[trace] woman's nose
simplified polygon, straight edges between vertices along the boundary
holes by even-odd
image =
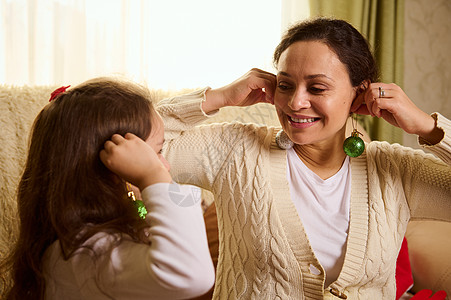
[[[311,106],[309,98],[309,94],[304,90],[297,90],[292,96],[290,100],[289,101],[288,105],[293,111],[297,111],[301,109],[308,108]]]

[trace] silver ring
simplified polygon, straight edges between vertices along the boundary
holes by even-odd
[[[385,95],[385,91],[386,90],[382,89],[382,87],[377,88],[379,89],[379,98],[383,98]]]

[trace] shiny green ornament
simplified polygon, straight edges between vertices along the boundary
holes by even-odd
[[[137,200],[135,196],[133,191],[131,191],[131,187],[129,183],[127,183],[128,197],[130,199],[138,214],[139,218],[144,219],[146,218],[147,212],[146,208],[142,200]]]
[[[365,146],[364,142],[359,136],[360,133],[355,129],[354,129],[350,137],[349,137],[344,141],[343,145],[343,149],[346,154],[351,157],[357,157],[361,155],[364,152]]]
[[[143,202],[144,201],[139,200],[135,200],[134,202],[133,200],[133,205],[134,205],[138,213],[138,215],[141,219],[145,219],[146,215],[147,215],[147,211],[145,206]]]

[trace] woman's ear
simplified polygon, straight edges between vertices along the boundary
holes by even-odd
[[[356,92],[356,98],[362,93],[366,91],[366,90],[369,86],[370,85],[370,81],[369,80],[365,80],[357,87]]]
[[[364,99],[363,94],[369,88],[370,82],[369,80],[365,80],[359,85],[355,87],[355,96],[352,102],[350,111],[353,112],[364,103]]]

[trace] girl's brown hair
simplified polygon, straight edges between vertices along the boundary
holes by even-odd
[[[58,96],[39,113],[33,125],[28,156],[24,172],[19,184],[17,197],[20,222],[20,232],[17,243],[8,260],[14,286],[9,290],[7,299],[44,299],[45,283],[42,270],[42,259],[45,251],[56,239],[60,242],[64,258],[68,259],[89,238],[99,231],[128,234],[138,242],[140,229],[146,226],[137,216],[136,212],[126,196],[127,192],[124,182],[104,166],[99,157],[99,153],[106,141],[115,133],[123,135],[128,132],[132,133],[145,140],[151,133],[151,115],[155,113],[147,89],[131,83],[115,79],[99,78],[80,85]]]

